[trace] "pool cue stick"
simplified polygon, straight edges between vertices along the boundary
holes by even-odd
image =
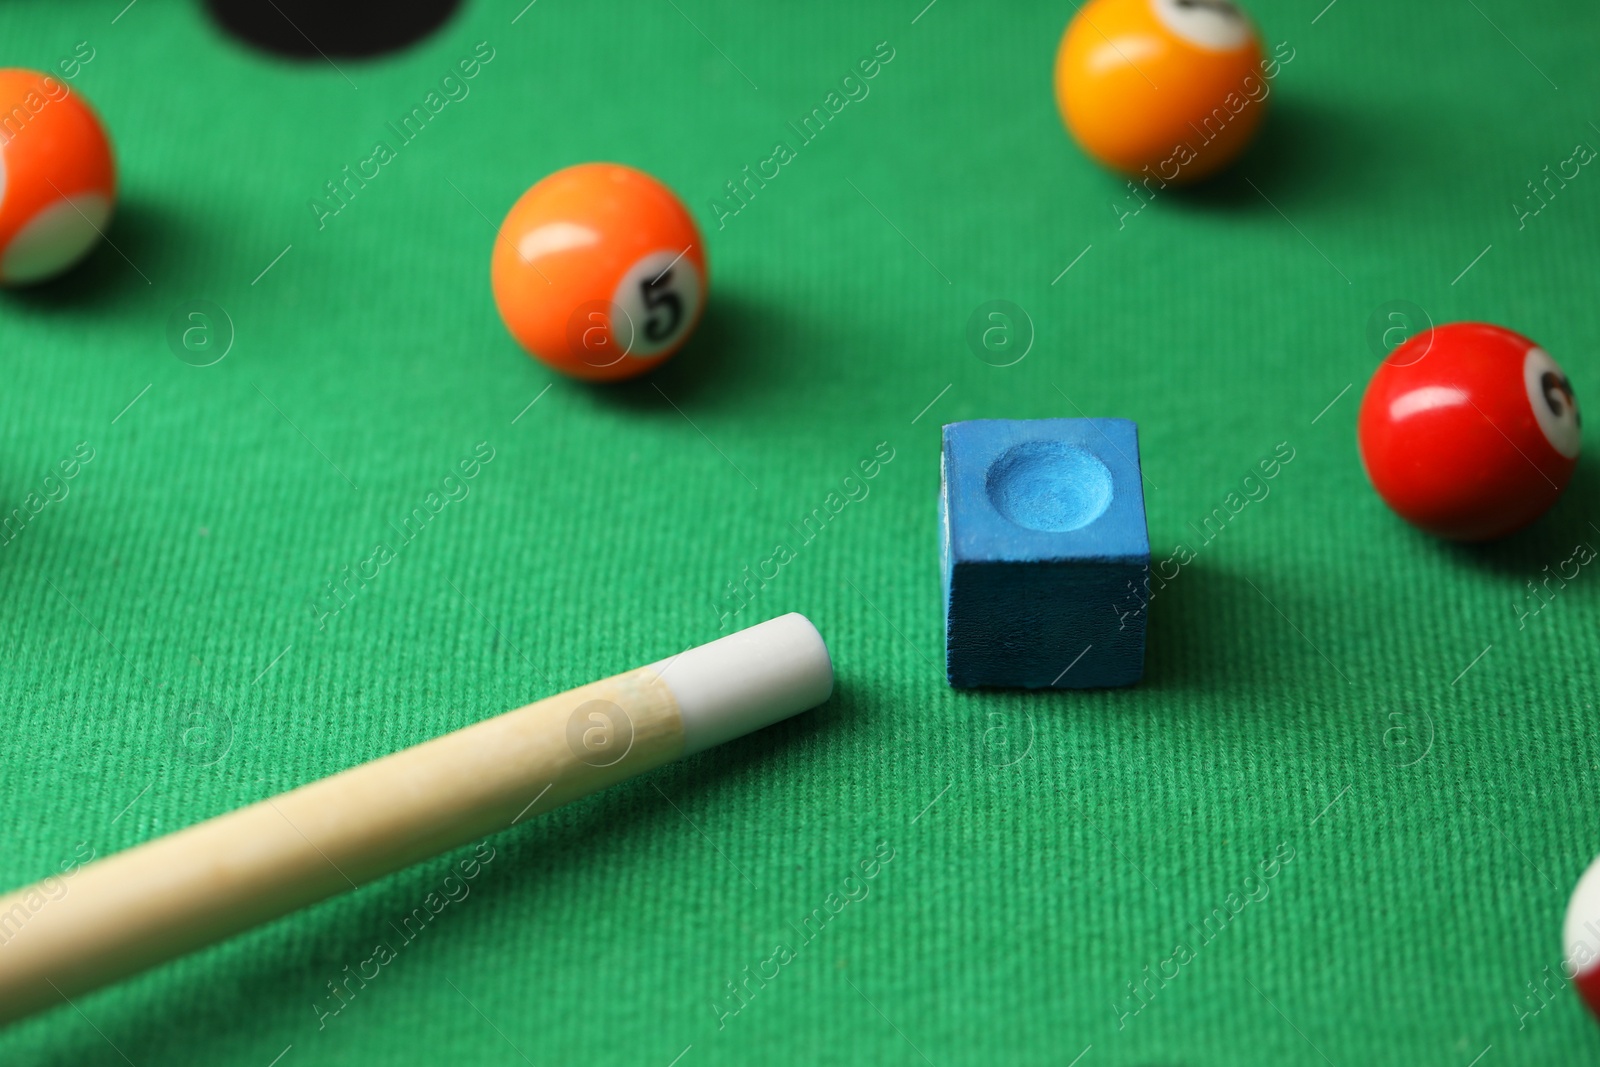
[[[831,694],[834,672],[823,640],[807,618],[793,612],[652,664],[548,698],[90,863],[73,872],[0,897],[0,1023],[12,1021],[351,889],[686,755],[706,749],[816,706]]]

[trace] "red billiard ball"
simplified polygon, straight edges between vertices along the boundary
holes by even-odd
[[[60,273],[83,257],[97,243],[111,216],[116,192],[115,166],[110,143],[96,115],[79,94],[52,76],[22,69],[0,69],[0,284],[19,285],[41,281]]]
[[[1362,401],[1358,430],[1360,453],[1369,478],[1382,499],[1405,520],[1439,537],[1462,541],[1482,541],[1506,535],[1532,522],[1554,504],[1570,480],[1580,449],[1580,413],[1571,385],[1559,365],[1531,340],[1507,329],[1481,323],[1457,323],[1422,331],[1396,348],[1373,375]]]
[[[1563,972],[1573,983],[1580,997],[1592,1013],[1600,1017],[1600,858],[1588,867],[1580,878],[1569,901],[1563,928]]]
[[[511,335],[531,354],[553,368],[586,380],[618,380],[644,373],[668,359],[687,341],[703,311],[707,289],[707,263],[702,239],[690,213],[669,188],[647,174],[619,164],[589,163],[569,167],[539,181],[518,200],[501,224],[492,256],[491,281],[496,306]]]

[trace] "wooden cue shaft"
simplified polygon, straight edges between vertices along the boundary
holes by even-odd
[[[672,760],[684,750],[684,726],[675,694],[649,668],[640,668],[548,698],[108,857],[78,869],[65,881],[50,880],[0,897],[0,1022],[11,1021],[350,889]]]

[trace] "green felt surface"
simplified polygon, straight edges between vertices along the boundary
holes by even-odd
[[[1567,894],[1600,844],[1593,794],[1598,576],[1586,567],[1544,610],[1518,622],[1526,584],[1599,539],[1593,455],[1558,508],[1527,533],[1486,549],[1439,545],[1399,523],[1366,487],[1353,440],[1375,309],[1408,300],[1437,320],[1488,319],[1534,336],[1566,367],[1582,399],[1600,390],[1594,274],[1600,181],[1588,168],[1520,227],[1513,203],[1580,143],[1599,144],[1593,8],[1576,2],[1256,3],[1266,40],[1289,47],[1262,142],[1233,175],[1191,195],[1168,192],[1118,224],[1122,184],[1085,161],[1059,126],[1049,72],[1071,4],[823,3],[780,9],[703,0],[626,7],[475,0],[436,38],[379,62],[279,63],[221,39],[194,4],[14,2],[0,11],[5,63],[47,68],[86,39],[95,53],[75,79],[114,132],[124,187],[110,247],[61,283],[0,299],[0,506],[19,507],[82,442],[94,457],[0,554],[1,886],[23,885],[90,851],[102,856],[535,698],[714,638],[723,586],[757,565],[882,442],[894,458],[734,621],[805,611],[830,641],[837,695],[816,712],[493,837],[494,860],[335,1016],[327,993],[472,853],[466,848],[0,1033],[0,1062],[42,1064],[670,1063],[1140,1064],[1437,1063],[1576,1063],[1600,1051],[1600,1034],[1569,989],[1529,992],[1558,967]],[[1123,692],[952,692],[942,680],[935,504],[942,421],[1082,414],[1138,420],[1157,558],[1186,542],[1196,556],[1151,604],[1147,681]],[[643,166],[677,189],[705,228],[712,272],[711,308],[692,346],[648,381],[602,390],[559,379],[518,352],[497,321],[486,281],[494,225],[523,188],[555,168],[591,158]],[[307,202],[482,41],[495,58],[322,230]],[[365,559],[483,441],[494,459],[347,607],[319,623],[312,608],[340,568]],[[237,336],[224,360],[198,369],[168,351],[167,319],[199,298],[224,307]],[[968,316],[995,298],[1024,308],[1036,337],[1021,363],[992,367],[968,348]],[[894,58],[811,144],[789,129],[883,41]],[[719,229],[713,198],[783,139],[797,158]],[[1209,543],[1192,530],[1278,448],[1294,457]],[[1257,897],[1207,944],[1193,927],[1251,887]],[[1136,1014],[1126,986],[1148,968],[1178,973]],[[806,943],[800,921],[848,886],[858,895]],[[735,1014],[724,984],[774,966]],[[868,882],[845,882],[883,841],[894,857]]]

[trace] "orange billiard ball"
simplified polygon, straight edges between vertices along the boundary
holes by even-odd
[[[116,172],[111,146],[101,123],[82,96],[56,77],[16,68],[0,70],[0,284],[19,285],[42,281],[62,272],[82,258],[100,238],[112,214],[116,191]]]
[[[1059,46],[1055,71],[1055,93],[1066,126],[1085,151],[1105,166],[1128,175],[1150,174],[1165,183],[1194,181],[1211,174],[1239,155],[1248,144],[1264,113],[1269,86],[1264,73],[1261,45],[1254,26],[1238,7],[1227,0],[1089,0],[1072,20]]]
[[[685,343],[701,316],[708,288],[706,255],[700,233],[685,206],[666,186],[638,170],[612,163],[586,163],[566,168],[539,181],[513,205],[500,227],[492,257],[492,287],[497,308],[510,333],[529,353],[560,372],[590,380],[618,380],[644,373],[668,359]]]

